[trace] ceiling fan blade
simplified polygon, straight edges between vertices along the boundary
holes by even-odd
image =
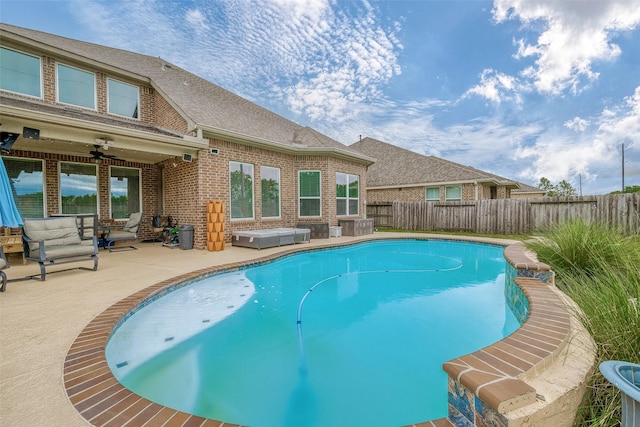
[[[108,159],[118,161],[126,161],[123,159],[119,159],[116,155],[112,155],[106,154],[100,151],[99,152],[100,145],[94,145],[95,149],[95,150],[90,151],[89,154],[93,156],[94,159]]]

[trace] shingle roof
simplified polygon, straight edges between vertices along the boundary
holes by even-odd
[[[412,185],[424,185],[451,182],[493,181],[502,184],[517,187],[518,183],[503,177],[433,156],[425,156],[397,146],[367,137],[349,146],[351,148],[365,155],[376,159],[375,163],[368,168],[367,177],[367,187],[403,186]]]
[[[63,37],[30,29],[0,23],[1,30],[53,48],[60,52],[79,56],[147,79],[179,109],[193,125],[219,129],[241,135],[292,146],[307,145],[311,147],[334,148],[359,155],[346,146],[319,132],[306,128],[264,108],[158,57],[154,57]],[[294,134],[300,134],[298,141],[294,141]]]
[[[527,194],[534,193],[543,195],[546,194],[546,191],[536,187],[534,187],[530,185],[522,183],[519,183],[520,187],[520,188],[516,190],[512,190],[512,193],[525,194]]]

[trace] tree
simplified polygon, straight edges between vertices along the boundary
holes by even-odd
[[[624,194],[625,193],[626,194],[640,192],[640,185],[633,185],[631,186],[625,186]],[[622,194],[622,192],[618,190],[616,191],[609,193],[611,194]]]
[[[548,179],[543,176],[537,186],[537,188],[544,190],[546,193],[545,195],[552,197],[563,196],[572,196],[577,194],[577,192],[571,184],[565,180],[560,181],[556,186]]]
[[[558,196],[572,196],[577,195],[577,191],[575,189],[570,183],[565,180],[561,180],[556,187],[556,191]]]

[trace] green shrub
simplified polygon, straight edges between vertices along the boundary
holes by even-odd
[[[582,221],[573,221],[553,228],[542,237],[527,242],[527,246],[537,254],[539,260],[549,264],[556,273],[556,283],[581,309],[576,314],[595,341],[597,348],[597,364],[607,360],[618,360],[640,363],[640,238],[627,236],[600,224],[589,224]],[[575,426],[618,426],[620,422],[620,392],[604,378],[596,368],[576,421]]]
[[[620,269],[626,269],[631,266],[640,264],[640,245],[637,237],[626,236],[620,231],[599,223],[591,223],[581,220],[575,220],[554,226],[544,232],[542,237],[531,239],[526,242],[528,248],[536,252],[540,260],[550,265],[558,276],[591,276],[609,268]]]

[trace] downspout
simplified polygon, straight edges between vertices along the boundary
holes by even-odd
[[[475,196],[474,200],[478,201],[478,184],[477,180],[475,181],[474,182]]]

